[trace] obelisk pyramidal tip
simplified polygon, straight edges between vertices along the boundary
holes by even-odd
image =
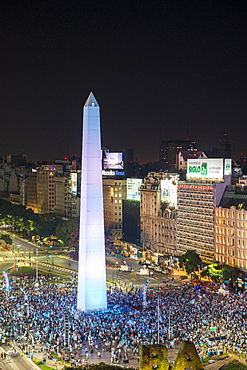
[[[80,223],[79,252],[78,273],[78,291],[77,308],[82,311],[87,311],[107,309],[106,286],[105,250],[104,227],[103,197],[102,178],[101,155],[100,111],[100,107],[93,94],[91,92],[83,108],[83,128],[82,151],[81,184]]]
[[[88,97],[88,99],[87,99],[85,104],[84,107],[91,106],[99,107],[98,103],[92,92],[91,92]]]

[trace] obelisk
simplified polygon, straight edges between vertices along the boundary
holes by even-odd
[[[77,308],[82,311],[104,310],[107,309],[106,282],[105,249],[104,226],[103,197],[101,155],[100,111],[100,108],[92,92],[91,92],[83,108],[83,127],[82,150],[81,185],[80,214],[79,258],[78,265],[78,287]]]

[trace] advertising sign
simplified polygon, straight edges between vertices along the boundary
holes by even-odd
[[[116,175],[116,171],[108,170],[102,170],[102,175],[105,176],[115,176]]]
[[[231,175],[232,171],[231,166],[231,159],[225,159],[224,174],[225,175]]]
[[[103,169],[118,170],[124,170],[123,154],[122,152],[118,152],[112,153],[105,152],[104,154],[103,163]]]
[[[77,193],[77,173],[73,173],[71,174],[72,178],[72,194],[76,195]]]
[[[142,179],[138,179],[128,178],[127,181],[127,200],[133,200],[140,201],[140,188],[142,183]]]
[[[161,202],[166,202],[171,204],[169,205],[176,207],[177,205],[177,187],[178,177],[180,176],[174,176],[169,179],[165,179],[160,181],[161,193]]]
[[[210,159],[206,158],[208,159],[188,159],[187,164],[187,178],[213,179],[223,180],[223,158],[218,159]]]

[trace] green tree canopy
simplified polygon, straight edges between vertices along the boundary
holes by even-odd
[[[190,274],[196,271],[198,271],[202,264],[202,261],[200,257],[196,251],[192,250],[186,250],[188,251],[184,254],[179,256],[179,260],[180,266],[184,265],[185,269],[188,274]]]
[[[7,244],[12,245],[13,242],[12,241],[11,237],[9,235],[5,234],[0,234],[0,240],[2,240]]]
[[[212,280],[216,282],[220,280],[222,280],[222,270],[218,264],[216,263],[214,263],[209,265],[208,264],[207,268],[202,271],[201,276],[204,277],[206,276],[211,278]]]
[[[56,231],[56,235],[58,238],[59,239],[63,241],[64,245],[68,246],[71,238],[71,234],[75,232],[79,227],[79,219],[77,218],[75,218],[70,220],[64,221],[57,226]]]
[[[235,268],[231,266],[227,265],[224,265],[223,267],[217,263],[213,263],[213,264],[208,265],[206,269],[204,269],[201,275],[210,277],[212,281],[218,282],[232,279],[232,281],[235,281],[237,276],[237,273]]]

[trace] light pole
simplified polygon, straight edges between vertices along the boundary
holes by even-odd
[[[36,248],[36,283],[38,283],[38,248]]]
[[[29,242],[29,264],[31,267],[31,263],[30,250],[30,240]]]
[[[169,341],[170,339],[170,307],[169,309],[169,325],[168,329]]]
[[[53,256],[52,249],[52,245],[50,245],[51,253],[52,263],[52,267],[53,265]]]
[[[159,324],[159,314],[160,316],[159,311],[159,296],[158,298],[158,308],[157,306],[158,314],[158,344],[159,346],[160,339]]]
[[[29,319],[29,302],[28,295],[23,288],[20,287],[20,290],[24,293],[26,301],[27,301],[27,319]],[[29,322],[28,320],[27,329],[27,351],[28,353],[29,345],[28,347],[29,331]]]

